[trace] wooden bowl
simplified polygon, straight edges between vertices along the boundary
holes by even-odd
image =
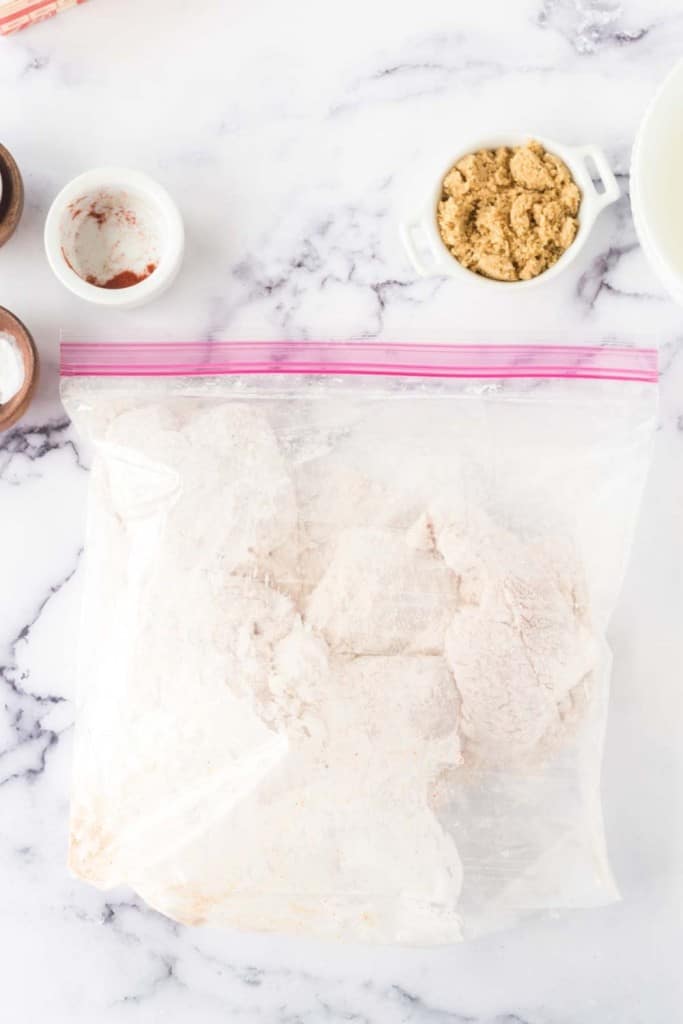
[[[6,148],[0,144],[0,178],[2,185],[0,193],[0,246],[4,245],[14,233],[22,215],[24,203],[24,188],[22,178],[15,160]]]
[[[0,404],[0,432],[8,430],[12,426],[25,414],[34,395],[38,380],[39,363],[37,350],[32,337],[23,323],[5,308],[0,307],[0,331],[12,335],[20,349],[23,357],[25,375],[23,384],[19,391],[6,404]]]

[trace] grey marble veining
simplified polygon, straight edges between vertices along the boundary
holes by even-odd
[[[683,50],[683,11],[678,0],[491,0],[482,4],[432,0],[415,5],[349,0],[346,4],[161,0],[90,0],[86,5],[0,44],[1,140],[13,151],[25,175],[27,203],[20,231],[0,253],[0,301],[23,318],[36,337],[44,364],[40,394],[26,421],[0,438],[0,975],[3,1019],[13,1022],[266,1022],[272,1024],[678,1024],[683,997],[680,975],[683,757],[680,744],[683,586],[683,312],[669,301],[638,249],[628,202],[629,155],[634,132],[653,91]],[[65,867],[73,708],[72,670],[79,611],[87,457],[59,405],[55,386],[59,329],[71,337],[250,337],[443,339],[467,337],[632,340],[661,346],[662,400],[656,452],[633,556],[610,632],[615,665],[603,784],[611,859],[625,900],[619,905],[535,924],[459,947],[434,950],[367,949],[182,928],[148,909],[128,892],[99,893],[70,878]],[[604,146],[622,186],[623,198],[601,217],[583,254],[564,275],[533,292],[490,294],[454,281],[416,279],[397,239],[397,223],[422,205],[438,171],[460,142],[503,127]],[[156,304],[130,314],[109,314],[81,304],[54,281],[42,254],[41,228],[53,194],[78,171],[104,163],[132,164],[158,177],[176,196],[188,228],[187,264],[172,291]]]

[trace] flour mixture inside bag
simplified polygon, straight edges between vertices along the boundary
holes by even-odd
[[[598,785],[610,663],[605,633],[622,577],[646,469],[655,405],[656,357],[642,350],[383,346],[225,345],[64,345],[62,396],[80,431],[94,442],[89,505],[84,611],[79,642],[79,701],[72,804],[70,864],[77,875],[101,887],[129,884],[154,907],[183,922],[401,942],[448,942],[517,920],[529,913],[604,903],[616,895],[605,854]]]

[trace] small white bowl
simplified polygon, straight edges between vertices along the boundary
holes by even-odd
[[[78,297],[101,306],[128,308],[141,305],[157,297],[170,286],[179,271],[184,251],[184,230],[180,213],[167,191],[147,175],[122,168],[106,167],[87,172],[74,179],[61,191],[52,204],[45,225],[45,249],[50,266],[61,283]],[[123,286],[123,274],[140,278],[138,282]]]
[[[501,133],[484,138],[472,140],[460,148],[437,177],[429,192],[429,196],[418,215],[401,225],[401,235],[406,249],[416,271],[422,276],[445,275],[470,281],[476,280],[485,285],[518,290],[535,286],[558,275],[575,259],[584,245],[599,213],[620,197],[619,186],[603,152],[595,145],[571,147],[537,135],[523,135],[516,133]],[[452,254],[440,236],[437,223],[437,208],[442,192],[442,183],[447,173],[457,161],[468,154],[481,150],[524,145],[532,138],[540,142],[547,151],[556,155],[565,162],[582,194],[579,216],[579,228],[575,239],[559,260],[548,269],[531,280],[511,282],[500,281],[477,274],[463,266]],[[603,185],[599,192],[594,182],[594,175]]]
[[[673,299],[683,305],[683,199],[680,194],[683,177],[683,136],[680,129],[683,119],[683,60],[677,64],[656,93],[646,112],[636,137],[631,160],[631,202],[634,221],[638,238],[652,268]]]

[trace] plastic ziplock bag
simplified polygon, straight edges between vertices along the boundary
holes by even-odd
[[[400,943],[449,943],[543,912],[604,904],[617,896],[606,856],[600,801],[600,769],[610,669],[606,630],[620,588],[647,468],[656,407],[657,354],[646,349],[285,343],[70,344],[62,345],[62,397],[78,428],[94,445],[90,483],[69,864],[77,875],[103,888],[127,883],[156,909],[182,922]]]

